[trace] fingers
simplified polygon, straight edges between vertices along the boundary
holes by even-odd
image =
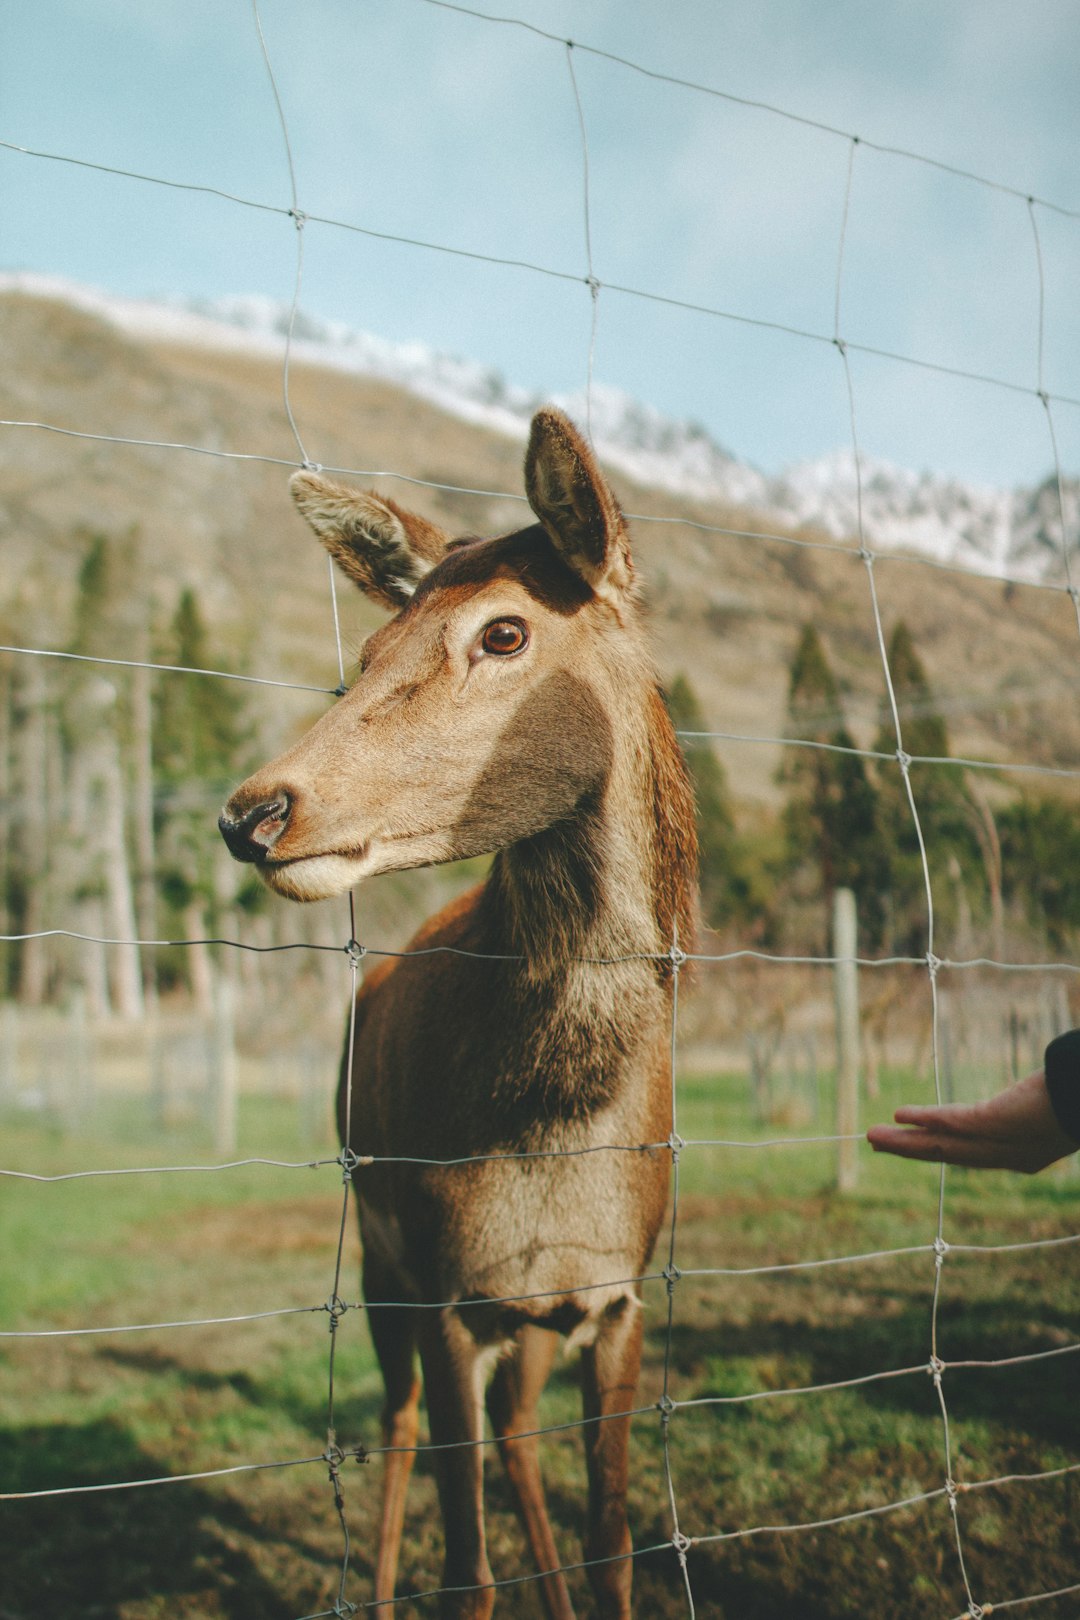
[[[875,1128],[866,1134],[874,1151],[887,1153],[905,1159],[989,1168],[996,1167],[998,1144],[921,1129],[903,1129],[886,1126]]]
[[[867,1137],[872,1149],[906,1159],[944,1163],[960,1167],[987,1169],[1010,1169],[1027,1172],[1040,1168],[1049,1160],[1033,1154],[1028,1144],[1011,1142],[973,1134],[959,1135],[953,1130],[881,1125],[869,1128]]]
[[[974,1106],[961,1104],[943,1104],[939,1105],[904,1105],[894,1111],[894,1120],[901,1125],[915,1126],[946,1132],[967,1132],[976,1130],[980,1120],[979,1110]]]
[[[905,1129],[900,1126],[878,1125],[867,1130],[867,1139],[875,1152],[883,1152],[909,1159],[941,1161],[944,1156],[941,1140],[932,1131],[923,1129]]]

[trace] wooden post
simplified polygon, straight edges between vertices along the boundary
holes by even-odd
[[[837,1187],[840,1192],[853,1192],[857,1183],[858,1142],[850,1139],[858,1132],[859,1018],[856,955],[857,923],[855,895],[849,888],[838,888],[833,896],[833,940],[837,1062],[836,1067],[836,1132],[839,1137],[837,1164]]]

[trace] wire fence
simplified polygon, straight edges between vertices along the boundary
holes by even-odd
[[[727,528],[678,515],[630,514],[636,523],[688,523],[703,534],[840,553],[864,572],[866,604],[895,735],[895,752],[724,730],[686,731],[682,736],[766,746],[832,750],[896,766],[919,845],[926,911],[925,952],[915,955],[857,958],[866,969],[903,966],[925,973],[935,1094],[943,1099],[942,975],[968,971],[1080,974],[1073,961],[1024,962],[939,956],[934,887],[911,767],[1029,772],[1076,780],[1080,768],[1035,762],[924,756],[908,753],[883,624],[877,581],[899,559],[871,548],[864,525],[859,392],[850,361],[854,353],[941,374],[1030,399],[1041,407],[1056,481],[1063,578],[1030,588],[1068,595],[1080,620],[1057,422],[1059,412],[1080,408],[1080,399],[1047,389],[1045,373],[1045,279],[1039,217],[1047,213],[1080,221],[1080,213],[977,174],[686,80],[546,31],[521,18],[497,16],[441,0],[415,0],[418,26],[425,6],[460,15],[486,27],[522,29],[565,60],[580,146],[584,272],[379,231],[352,221],[308,213],[298,189],[288,120],[255,0],[252,23],[280,126],[288,202],[273,204],[184,181],[3,141],[0,145],[28,160],[95,170],[132,185],[202,192],[234,207],[290,218],[295,228],[292,296],[282,351],[281,400],[298,455],[292,462],[252,446],[242,451],[92,432],[54,421],[4,420],[8,433],[50,433],[102,444],[313,468],[289,390],[307,241],[313,228],[388,240],[422,254],[450,256],[579,285],[589,304],[585,418],[591,430],[596,336],[609,302],[630,299],[779,333],[792,342],[830,348],[842,373],[856,477],[857,528],[853,544],[768,530]],[[772,1136],[762,1140],[683,1136],[675,1103],[665,1139],[580,1150],[617,1155],[666,1148],[672,1159],[672,1193],[662,1263],[644,1274],[595,1285],[664,1289],[664,1348],[661,1394],[632,1415],[659,1428],[670,1529],[667,1539],[625,1556],[675,1558],[688,1616],[696,1615],[694,1554],[708,1546],[770,1536],[796,1536],[902,1513],[925,1504],[945,1505],[966,1620],[1080,1594],[1080,1581],[1051,1590],[990,1594],[972,1581],[965,1552],[964,1504],[979,1493],[1017,1491],[1080,1474],[1080,1464],[986,1478],[963,1478],[950,1399],[956,1377],[971,1369],[1075,1367],[1080,1339],[1028,1354],[952,1360],[939,1325],[951,1267],[958,1257],[1043,1249],[1074,1253],[1080,1233],[1013,1244],[959,1244],[948,1236],[943,1165],[929,1241],[863,1252],[736,1267],[681,1264],[680,1176],[688,1156],[704,1149],[761,1152],[814,1142],[838,1144],[839,1134]],[[822,132],[847,148],[847,183],[835,258],[833,330],[806,329],[603,279],[594,257],[587,99],[575,71],[575,57],[601,57],[634,80],[645,77],[673,96],[708,97]],[[844,335],[845,257],[857,165],[866,150],[942,170],[974,188],[993,190],[1027,211],[1037,272],[1038,340],[1031,382],[950,366],[932,357],[853,342]],[[929,1489],[803,1522],[750,1524],[724,1529],[694,1523],[682,1503],[672,1444],[679,1425],[695,1410],[809,1399],[848,1389],[921,1378],[932,1383],[940,1422],[940,1482]],[[700,1279],[775,1277],[835,1268],[861,1269],[898,1260],[931,1267],[926,1356],[918,1363],[792,1387],[680,1398],[671,1357],[683,1291]],[[339,1347],[345,1323],[371,1307],[350,1296],[344,1276],[346,1236],[358,1181],[373,1161],[346,1148],[338,1156],[291,1160],[243,1156],[222,1162],[83,1169],[56,1174],[0,1169],[8,1180],[49,1184],[111,1177],[222,1174],[251,1165],[341,1179],[334,1256],[326,1300],[268,1310],[180,1319],[2,1331],[0,1343],[76,1339],[237,1325],[305,1315],[322,1318],[328,1337],[324,1448],[311,1454],[166,1475],[0,1494],[0,1500],[82,1496],[285,1470],[322,1470],[341,1533],[340,1571],[332,1603],[303,1619],[347,1615],[374,1606],[358,1595],[353,1561],[346,1465],[391,1451],[339,1433]],[[349,1008],[348,1047],[355,1041],[355,1004],[362,961],[410,954],[363,941],[351,896],[339,943],[262,945],[242,939],[122,940],[60,927],[4,937],[12,942],[56,936],[100,944],[211,946],[219,950],[339,953]],[[6,645],[0,651],[23,659],[66,659],[338,695],[345,687],[345,659],[332,568],[329,577],[338,683],[333,689],[220,670],[71,653],[56,647]],[[679,978],[690,963],[703,969],[750,959],[777,969],[832,966],[836,959],[746,948],[718,953],[684,952],[676,936],[665,954],[639,953],[670,966],[674,987],[670,1035],[671,1076],[679,1069]],[[521,501],[518,491],[472,489],[410,476],[398,469],[344,467],[327,470],[400,481],[450,493]],[[542,1427],[545,1436],[605,1421],[602,1417]],[[962,565],[923,557],[916,566],[967,574]],[[433,1588],[394,1601],[415,1604],[439,1595]],[[421,1308],[468,1310],[468,1302],[445,1300]],[[493,1583],[509,1590],[540,1578],[529,1575]],[[411,1164],[465,1163],[469,1160],[408,1159]],[[441,1447],[423,1443],[413,1449],[429,1455]]]

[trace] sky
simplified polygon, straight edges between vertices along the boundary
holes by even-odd
[[[539,395],[580,391],[591,374],[674,416],[699,422],[732,452],[769,473],[852,444],[852,421],[865,454],[998,487],[1043,479],[1053,467],[1052,425],[1065,472],[1080,473],[1080,386],[1080,96],[1080,7],[1072,0],[882,0],[754,0],[476,0],[471,11],[423,0],[259,0],[258,13],[290,142],[293,177],[251,0],[41,0],[3,8],[0,29],[0,239],[0,269],[54,273],[119,295],[212,298],[253,293],[289,303],[295,289],[297,230],[286,212],[294,201],[304,215],[302,309],[398,341],[416,341],[487,364]],[[92,163],[181,183],[168,187],[101,172]],[[11,145],[82,161],[77,165],[10,150]],[[847,343],[849,385],[835,335]],[[646,74],[596,54],[623,56]]]

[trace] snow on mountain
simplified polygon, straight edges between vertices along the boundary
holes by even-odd
[[[603,460],[643,485],[751,510],[762,520],[815,528],[847,541],[860,532],[872,548],[906,550],[983,573],[1033,581],[1064,583],[1061,510],[1056,477],[1033,489],[1004,490],[975,486],[925,471],[918,473],[862,456],[858,471],[850,448],[795,465],[776,477],[767,476],[718,445],[700,424],[675,419],[615,388],[597,382],[587,399],[584,392],[553,399],[588,427]],[[497,370],[414,343],[395,343],[336,322],[313,319],[298,311],[292,321],[293,358],[390,381],[458,416],[520,439],[542,397],[508,382]],[[281,357],[290,322],[289,307],[259,296],[206,300],[138,301],[105,294],[53,276],[0,274],[0,290],[61,299],[102,318],[134,337]],[[1065,524],[1071,555],[1080,552],[1080,478],[1064,480]]]
[[[839,539],[859,532],[860,497],[863,531],[869,542],[878,548],[906,548],[934,558],[994,574],[1008,571],[1011,548],[1013,496],[1007,492],[973,486],[924,472],[916,473],[864,457],[857,472],[853,453],[848,449],[790,469],[772,486],[775,507],[792,521],[818,525]]]
[[[1072,583],[1080,583],[1080,479],[1063,479],[1060,494],[1056,477],[1050,477],[1033,490],[1017,490],[1013,497],[1010,568],[1019,577],[1059,583],[1069,583],[1063,559],[1063,518],[1071,564]]]
[[[793,523],[818,526],[839,540],[858,535],[860,507],[863,533],[870,547],[909,551],[984,574],[1045,583],[1065,583],[1061,503],[1056,476],[1033,489],[1003,490],[977,486],[927,472],[917,473],[862,456],[857,475],[853,452],[846,450],[792,468],[770,485],[773,509]],[[1065,523],[1071,557],[1080,543],[1080,480],[1063,480]]]
[[[581,422],[588,420],[598,453],[641,483],[706,499],[722,498],[732,503],[761,505],[768,485],[764,477],[718,446],[698,424],[675,421],[614,387],[596,383],[588,400],[583,392],[550,398]],[[525,437],[532,414],[545,398],[513,385],[494,369],[417,344],[396,344],[338,323],[316,321],[299,312],[293,324],[293,352],[297,358],[389,380],[455,414],[515,437]],[[258,343],[268,340],[277,354],[288,330],[288,310],[267,300],[250,298],[197,303],[188,307],[198,315],[240,331]]]

